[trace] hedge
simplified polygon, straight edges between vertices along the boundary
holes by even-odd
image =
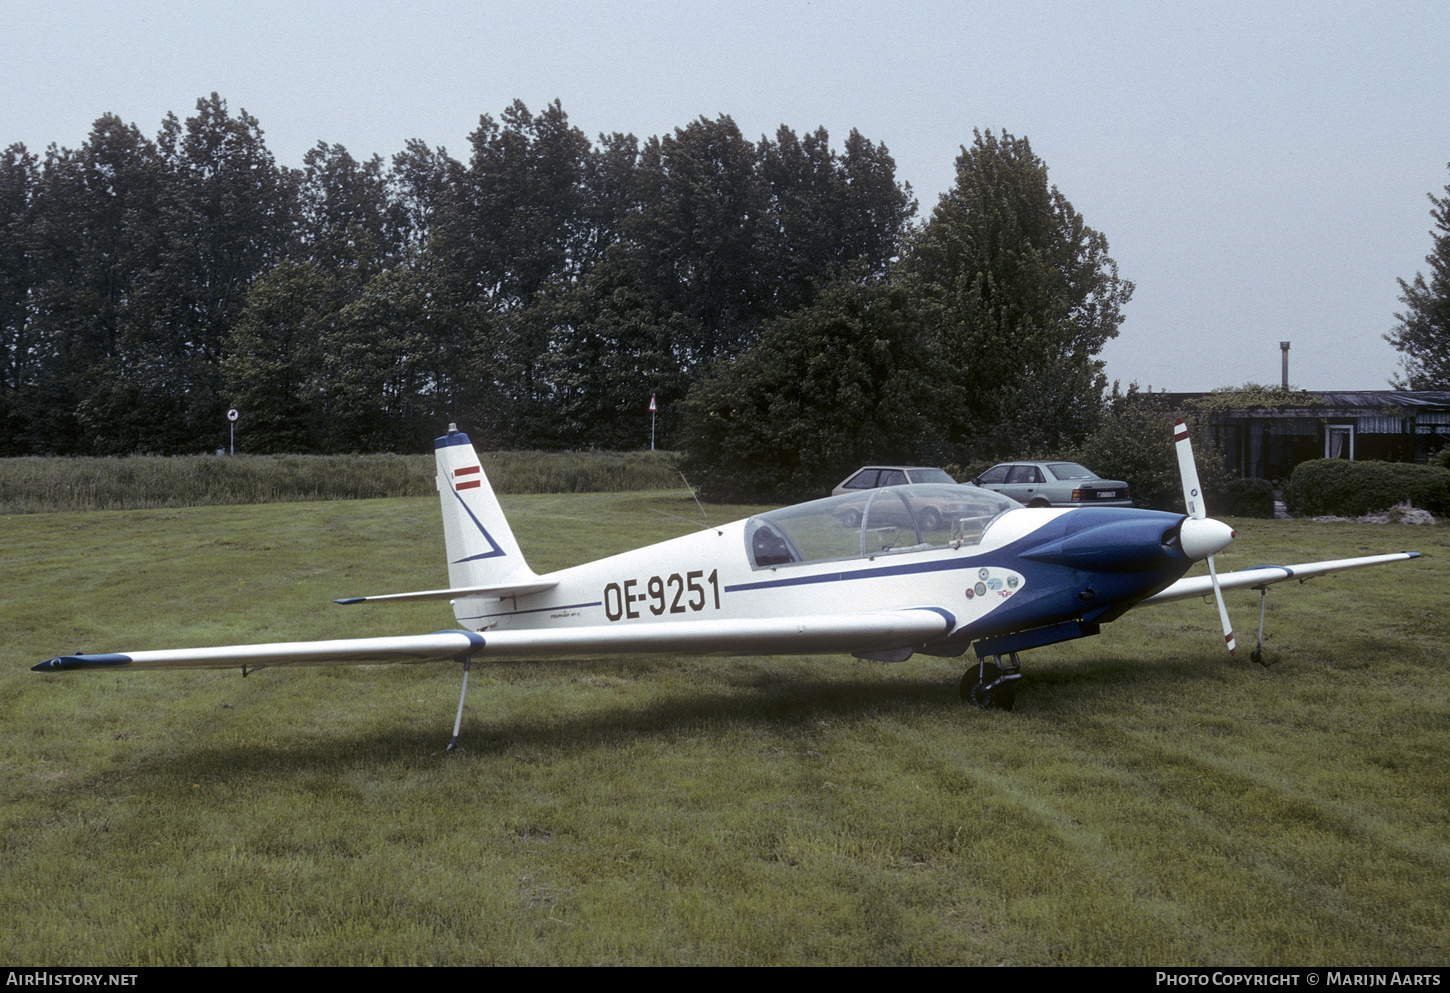
[[[1292,513],[1310,516],[1333,515],[1354,517],[1385,510],[1404,501],[1439,516],[1450,514],[1450,469],[1406,463],[1390,463],[1374,461],[1355,462],[1339,459],[1320,459],[1301,463],[1294,471],[1285,494],[1287,507]]]

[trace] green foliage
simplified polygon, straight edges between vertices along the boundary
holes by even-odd
[[[1318,395],[1293,388],[1286,389],[1249,382],[1239,387],[1220,387],[1205,395],[1185,402],[1185,408],[1209,419],[1236,411],[1258,411],[1321,407],[1326,402]]]
[[[1183,489],[1173,437],[1174,411],[1165,395],[1142,391],[1132,383],[1124,393],[1116,383],[1105,404],[1099,425],[1081,446],[1052,452],[1052,456],[1079,462],[1104,478],[1127,481],[1135,506],[1184,513]],[[1196,431],[1193,438],[1195,461],[1209,513],[1229,514],[1228,506],[1240,506],[1237,490],[1230,496],[1231,479],[1225,469],[1223,457],[1206,432]],[[1197,426],[1190,420],[1190,431]]]
[[[1033,153],[1027,139],[988,132],[958,157],[956,185],[944,196],[902,260],[898,277],[921,304],[924,329],[939,360],[945,382],[938,409],[949,445],[962,458],[1009,457],[1081,443],[1093,429],[1106,383],[1096,356],[1116,333],[1134,285],[1120,278],[1104,237],[1087,226],[1064,196],[1048,184],[1046,164]]]
[[[1436,231],[1432,232],[1433,248],[1426,260],[1431,272],[1428,282],[1423,273],[1417,273],[1412,283],[1399,279],[1404,311],[1395,315],[1400,325],[1384,337],[1402,353],[1404,376],[1395,376],[1393,383],[1397,388],[1419,390],[1450,390],[1450,184],[1446,185],[1444,198],[1429,194]]]
[[[371,455],[191,456],[85,457],[0,459],[0,513],[12,514],[359,499],[433,495],[436,491],[434,456],[375,454]],[[482,455],[491,486],[499,493],[565,493],[637,491],[683,487],[671,452],[583,452],[579,453],[491,452]]]
[[[875,461],[919,461],[932,436],[937,408],[932,393],[931,363],[921,348],[906,293],[894,287],[842,283],[826,289],[815,305],[768,323],[757,346],[698,383],[683,406],[686,413],[684,472],[712,499],[731,501],[758,500],[788,501],[830,494],[830,488],[860,463]]]
[[[678,425],[672,407],[712,365],[753,345],[762,322],[810,303],[822,285],[848,271],[879,276],[896,256],[916,205],[885,148],[852,131],[840,152],[821,128],[800,139],[788,128],[751,143],[725,114],[643,142],[620,133],[589,140],[555,102],[536,115],[518,100],[470,134],[467,164],[414,140],[386,166],[380,157],[358,162],[341,145],[318,143],[295,171],[275,163],[257,120],[212,93],[185,122],[168,114],[154,142],[110,114],[98,120],[82,149],[49,149],[43,159],[14,144],[0,157],[0,454],[177,454],[211,449],[226,440],[225,408],[241,407],[259,446],[274,451],[416,450],[451,420],[499,448],[635,447],[649,439],[648,396],[659,396],[661,444]]]
[[[1208,505],[1212,506],[1213,512],[1222,516],[1272,518],[1275,512],[1274,486],[1266,479],[1240,479],[1228,479],[1216,493],[1210,491],[1207,498]]]
[[[1440,516],[1450,514],[1450,470],[1428,465],[1335,459],[1320,459],[1300,463],[1295,469],[1285,493],[1287,509],[1296,515],[1317,516],[1327,515],[1356,517],[1387,509],[1406,500],[1413,506]]]

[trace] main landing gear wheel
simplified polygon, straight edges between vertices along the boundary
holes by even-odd
[[[977,668],[967,670],[962,679],[959,688],[961,699],[983,709],[997,709],[1010,711],[1014,708],[1017,683],[1021,678],[1020,667],[1013,658],[1013,664],[1003,667],[998,658],[993,661],[982,660]]]

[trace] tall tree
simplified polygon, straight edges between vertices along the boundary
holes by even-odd
[[[1417,273],[1413,281],[1398,280],[1401,290],[1400,300],[1406,309],[1395,315],[1400,325],[1384,337],[1402,353],[1403,376],[1393,376],[1392,385],[1399,389],[1426,390],[1450,390],[1450,184],[1446,185],[1444,198],[1428,194],[1432,207],[1431,213],[1436,228],[1430,232],[1433,244],[1432,251],[1425,257],[1431,271],[1428,281],[1423,273]]]
[[[111,433],[113,451],[196,452],[226,438],[221,363],[230,331],[241,314],[251,282],[280,258],[290,242],[297,185],[286,171],[278,168],[264,141],[259,123],[244,110],[234,117],[218,94],[198,101],[196,113],[183,124],[168,114],[157,140],[165,174],[156,223],[150,230],[154,263],[139,279],[121,335],[122,370],[97,385],[80,412],[90,431]]]
[[[24,429],[31,450],[73,453],[95,450],[113,425],[86,425],[84,412],[100,383],[114,383],[121,374],[120,351],[144,275],[154,260],[153,247],[163,169],[156,146],[134,127],[109,114],[97,120],[80,150],[49,148],[36,191],[34,218],[27,247],[29,265],[35,281],[28,310],[31,323],[31,368],[25,378]]]
[[[1066,198],[1047,182],[1047,167],[1032,151],[1026,138],[977,132],[973,146],[958,157],[956,184],[941,200],[904,259],[900,275],[924,304],[925,320],[937,358],[948,379],[944,410],[948,435],[960,461],[1051,449],[1080,442],[1095,424],[1106,383],[1097,353],[1116,334],[1134,285],[1120,278],[1104,236],[1088,227]]]

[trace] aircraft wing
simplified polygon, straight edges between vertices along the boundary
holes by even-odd
[[[297,642],[62,656],[32,666],[35,671],[58,671],[78,669],[123,667],[129,669],[261,667],[267,666],[300,665],[415,663],[457,659],[474,652],[482,645],[483,639],[476,633],[456,630],[413,636]]]
[[[575,658],[679,652],[720,655],[873,651],[912,646],[944,637],[956,625],[954,616],[932,607],[903,610],[790,618],[744,619],[481,632],[442,631],[424,635],[62,656],[34,665],[33,670],[45,672],[100,668],[152,669],[167,668],[221,668],[301,665],[414,663],[475,658],[522,659],[549,657]]]
[[[1406,560],[1421,557],[1419,552],[1404,552],[1381,555],[1284,566],[1266,565],[1218,575],[1219,585],[1225,591],[1267,585],[1293,579],[1304,581],[1313,577],[1330,573]],[[1139,605],[1155,605],[1204,596],[1213,596],[1212,579],[1208,575],[1181,579],[1160,592],[1143,600]]]

